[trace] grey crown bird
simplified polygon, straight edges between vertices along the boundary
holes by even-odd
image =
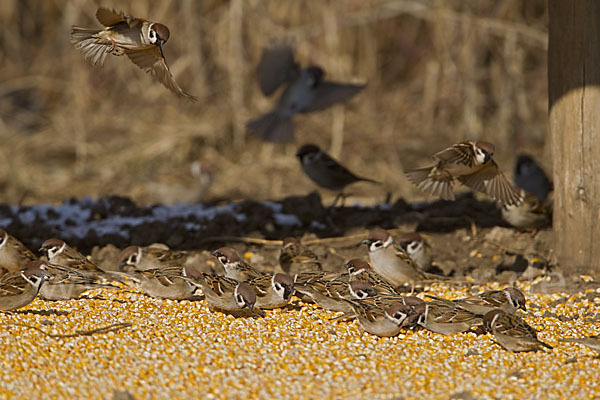
[[[270,96],[282,85],[287,85],[272,111],[248,122],[246,126],[250,132],[265,141],[286,143],[294,140],[294,128],[292,118],[299,113],[307,113],[322,110],[334,104],[345,101],[360,92],[366,86],[333,82],[324,80],[325,73],[322,68],[314,65],[302,69],[295,60],[292,48],[286,45],[278,45],[264,50],[258,66],[258,77],[261,91],[266,96]]]
[[[102,29],[90,29],[73,26],[71,32],[71,41],[77,49],[83,52],[86,60],[90,61],[92,65],[103,65],[107,54],[118,56],[127,55],[130,60],[143,70],[151,75],[168,89],[179,96],[195,101],[197,98],[183,90],[176,82],[166,62],[163,51],[163,46],[168,40],[170,36],[170,31],[165,25],[126,15],[124,13],[99,7],[96,13],[97,20],[106,27]]]

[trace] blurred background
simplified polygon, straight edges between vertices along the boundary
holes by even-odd
[[[428,165],[431,154],[464,139],[482,139],[496,143],[496,159],[509,176],[518,153],[531,152],[550,173],[551,163],[546,150],[547,92],[546,61],[548,15],[545,0],[301,0],[169,0],[159,1],[31,0],[3,0],[0,4],[0,195],[0,203],[55,203],[71,197],[118,195],[129,196],[139,203],[278,199],[290,195],[303,195],[317,188],[304,176],[294,155],[299,146],[310,141],[324,148],[354,172],[385,183],[381,187],[359,182],[348,190],[366,202],[382,202],[388,192],[411,201],[425,199],[403,176],[403,168]],[[344,105],[295,117],[296,143],[288,145],[265,144],[245,134],[245,121],[270,110],[276,98],[265,98],[259,90],[255,74],[263,47],[284,40],[293,44],[300,64],[316,63],[324,68],[330,80],[369,84],[365,90]],[[99,5],[168,25],[172,34],[164,49],[167,61],[179,85],[200,99],[195,104],[178,98],[124,57],[108,56],[103,68],[92,67],[68,40],[71,25],[100,29],[94,15]],[[326,200],[336,194],[321,192]]]

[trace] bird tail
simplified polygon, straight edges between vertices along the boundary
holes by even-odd
[[[445,200],[454,200],[454,195],[452,189],[453,180],[451,176],[438,176],[432,177],[431,174],[433,167],[424,167],[405,171],[405,174],[409,180],[417,186],[421,191],[441,198]]]
[[[294,129],[291,117],[283,116],[276,110],[250,121],[246,124],[246,128],[253,134],[264,141],[284,143],[288,143],[292,141],[294,137]]]
[[[73,26],[71,30],[70,41],[74,44],[75,48],[84,53],[86,59],[93,65],[103,65],[106,56],[110,51],[110,45],[105,43],[99,43],[98,39],[95,35],[100,32],[100,30],[83,28]]]

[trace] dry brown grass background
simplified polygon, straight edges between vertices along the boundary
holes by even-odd
[[[3,0],[0,4],[0,66],[0,185],[1,201],[9,203],[57,202],[72,196],[129,195],[141,203],[245,198],[262,199],[307,193],[316,187],[302,174],[294,154],[297,146],[310,141],[322,146],[356,172],[386,183],[381,188],[359,183],[351,192],[382,201],[387,191],[412,200],[422,198],[401,174],[404,167],[427,164],[429,155],[463,139],[486,139],[497,144],[497,159],[508,173],[517,154],[523,150],[541,157],[546,133],[547,105],[546,71],[547,17],[546,0],[422,0],[248,0],[162,1],[132,0],[128,2],[92,0],[49,1]],[[296,118],[297,143],[290,145],[264,144],[245,134],[244,122],[268,110],[274,103],[260,94],[254,72],[263,47],[281,39],[293,42],[299,61],[321,64],[330,79],[369,83],[367,89],[344,106]],[[108,56],[104,68],[93,68],[69,42],[69,26],[100,27],[94,16],[97,6],[111,7],[167,25],[172,32],[164,53],[180,86],[199,97],[197,104],[178,99],[125,58]],[[192,162],[213,179],[206,190],[189,171]],[[551,165],[547,156],[541,163],[548,169]]]

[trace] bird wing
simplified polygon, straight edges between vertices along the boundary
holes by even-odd
[[[0,296],[9,296],[18,295],[22,293],[28,286],[25,280],[19,272],[14,272],[3,275],[0,281]]]
[[[346,84],[324,81],[325,82],[320,82],[314,90],[314,99],[307,107],[298,111],[305,113],[321,110],[337,103],[342,102],[352,97],[360,92],[367,85],[360,85]]]
[[[130,60],[147,73],[150,73],[153,77],[178,96],[187,98],[193,101],[197,101],[197,98],[183,90],[177,83],[172,75],[164,57],[158,46],[153,46],[143,50],[126,50],[126,53]]]
[[[130,24],[135,18],[134,17],[126,16],[124,13],[115,11],[116,10],[110,10],[106,8],[100,7],[96,13],[96,17],[101,24],[107,27],[111,27],[120,23],[126,23]]]
[[[500,201],[505,204],[512,205],[517,205],[521,204],[523,199],[521,195],[507,179],[503,173],[499,169],[496,163],[491,159],[487,164],[472,174],[458,177],[460,182],[474,190],[487,194],[494,199]]]
[[[274,93],[279,86],[290,79],[295,71],[299,68],[295,61],[292,48],[286,45],[277,45],[263,51],[257,70],[260,88],[265,96],[269,96]]]
[[[471,142],[466,141],[454,145],[435,154],[433,158],[440,160],[444,163],[455,164],[463,164],[472,167],[474,162],[475,158]]]

